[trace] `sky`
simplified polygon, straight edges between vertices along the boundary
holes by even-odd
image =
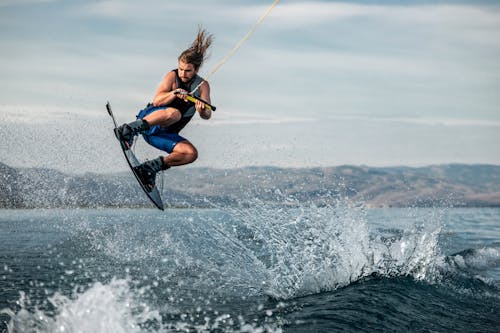
[[[181,133],[198,148],[199,156],[193,167],[235,168],[248,166],[321,167],[349,164],[376,166],[418,166],[449,163],[477,163],[500,164],[500,1],[290,1],[282,0],[248,40],[210,79],[212,103],[218,107],[211,120],[194,119]],[[45,167],[73,173],[125,171],[127,167],[112,131],[113,125],[105,110],[106,101],[110,101],[119,123],[132,121],[139,110],[151,100],[162,77],[177,65],[177,56],[191,44],[200,24],[215,36],[209,58],[198,73],[204,77],[217,65],[253,26],[273,1],[218,1],[110,0],[104,1],[0,0],[0,162],[17,167]],[[140,158],[154,158],[162,153],[139,141],[135,149]]]

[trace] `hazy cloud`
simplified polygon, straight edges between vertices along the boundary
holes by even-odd
[[[459,1],[434,4],[428,1],[377,1],[376,5],[363,1],[283,1],[243,46],[211,79],[212,99],[218,110],[211,121],[194,120],[185,130],[187,136],[199,145],[203,156],[197,163],[208,166],[216,160],[220,165],[273,164],[298,166],[302,163],[332,164],[355,163],[374,164],[407,164],[454,161],[500,163],[500,154],[496,154],[494,143],[499,141],[500,106],[500,6],[492,2]],[[85,161],[85,155],[102,156],[114,143],[104,105],[107,100],[112,101],[118,121],[130,121],[144,104],[149,101],[163,75],[175,66],[178,54],[192,41],[199,23],[216,35],[211,56],[200,72],[202,76],[209,72],[245,34],[268,7],[272,1],[193,1],[188,3],[167,1],[34,1],[0,1],[0,38],[2,45],[0,56],[0,129],[5,142],[2,157],[11,163],[37,161],[45,163],[44,156],[60,152],[65,157],[55,160],[63,166],[75,152],[82,156],[81,169],[92,169],[94,160]],[[60,146],[34,149],[12,148],[20,141],[25,147],[49,139],[59,131],[67,131]],[[80,146],[78,139],[87,135],[86,146]],[[297,155],[311,155],[315,158],[298,159]],[[113,167],[113,160],[102,162]],[[262,160],[254,158],[261,152]]]

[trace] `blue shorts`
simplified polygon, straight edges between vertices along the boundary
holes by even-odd
[[[147,143],[157,148],[170,154],[173,150],[177,143],[187,140],[181,136],[177,133],[169,132],[167,127],[160,127],[159,124],[151,127],[148,131],[142,133],[143,137]],[[150,114],[158,110],[164,109],[167,107],[163,106],[156,107],[154,106],[149,106],[142,110],[141,110],[137,116],[137,119],[141,119]]]

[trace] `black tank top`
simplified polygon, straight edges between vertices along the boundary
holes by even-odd
[[[178,109],[183,117],[179,121],[169,126],[168,127],[168,132],[174,133],[178,133],[187,125],[194,115],[196,111],[195,106],[193,102],[181,100],[180,98],[177,98],[167,106]],[[201,77],[197,75],[188,83],[184,83],[179,77],[177,68],[173,70],[176,76],[176,87],[191,92],[195,87],[203,81]],[[199,97],[199,90],[198,90],[192,94],[196,97]]]

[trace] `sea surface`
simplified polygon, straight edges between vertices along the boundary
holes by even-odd
[[[441,208],[369,209],[339,201],[329,207],[254,204],[236,208],[215,207],[211,209],[168,209],[163,212],[151,209],[94,209],[0,210],[0,331],[19,332],[412,332],[500,332],[500,209],[487,208],[475,209]]]

